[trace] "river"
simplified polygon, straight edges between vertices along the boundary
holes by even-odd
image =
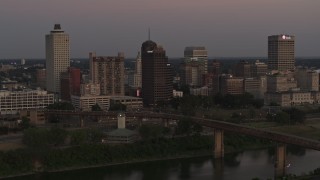
[[[265,149],[263,150],[257,150],[245,151],[241,153],[226,154],[223,161],[218,161],[209,156],[184,159],[167,160],[152,162],[148,162],[113,166],[71,171],[54,173],[46,173],[24,177],[12,178],[18,180],[44,179],[45,180],[69,180],[73,179],[80,180],[200,180],[234,180],[239,179],[250,180],[253,178],[257,177],[264,180],[268,178],[274,179],[274,154],[273,149]],[[320,151],[307,150],[301,149],[292,149],[288,148],[287,155],[287,173],[300,175],[320,167]]]

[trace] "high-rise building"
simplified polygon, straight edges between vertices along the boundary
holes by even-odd
[[[251,77],[257,77],[266,76],[266,75],[268,71],[268,65],[266,63],[262,62],[261,62],[258,60],[257,60],[252,64],[251,71]]]
[[[36,72],[36,78],[37,86],[38,86],[43,89],[47,88],[46,87],[46,69],[37,69]]]
[[[285,35],[273,35],[268,37],[268,69],[271,70],[278,70],[280,71],[293,70],[295,66],[295,53],[294,49],[295,41],[295,36]]]
[[[184,61],[182,67],[182,76],[184,83],[189,85],[192,86],[202,86],[202,77],[203,75],[208,73],[208,57],[207,50],[203,47],[186,47],[184,51]]]
[[[118,96],[124,96],[125,94],[124,83],[124,54],[119,52],[118,56],[113,57],[107,56],[109,57],[96,57],[94,53],[90,53],[90,74],[92,82],[96,84],[100,84],[100,91],[101,95],[113,96],[117,95]]]
[[[69,39],[69,35],[64,32],[61,28],[60,24],[55,24],[54,26],[54,30],[50,32],[51,33],[46,35],[46,83],[47,91],[48,91],[56,93],[60,93],[60,77],[62,72],[66,72],[68,68],[70,65],[70,52]]]
[[[134,87],[140,87],[141,89],[142,79],[142,72],[141,57],[141,53],[139,52],[137,57],[136,60],[135,67],[134,82]]]
[[[142,93],[144,104],[148,106],[152,106],[156,105],[160,101],[164,101],[169,100],[172,96],[173,84],[172,77],[169,75],[172,74],[170,69],[171,67],[169,63],[164,48],[149,40],[143,43],[141,48],[142,62]]]

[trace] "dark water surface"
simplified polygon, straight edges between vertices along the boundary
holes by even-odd
[[[239,179],[250,180],[255,177],[259,177],[261,179],[274,178],[274,155],[273,150],[256,150],[233,154],[227,154],[222,162],[214,159],[210,156],[185,159],[168,160],[121,165],[105,167],[54,173],[47,173],[24,177],[14,178],[12,179],[21,180],[31,180],[35,179],[54,180],[71,180],[69,179],[81,180],[162,180],[233,180]],[[287,172],[290,173],[300,175],[320,167],[320,152],[318,151],[299,149],[301,150],[296,150],[288,151],[287,160],[288,165]]]

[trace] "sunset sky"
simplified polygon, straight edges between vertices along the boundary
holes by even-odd
[[[135,57],[141,46],[148,36],[148,28],[151,28],[151,39],[164,47],[169,57],[182,57],[184,47],[201,45],[207,48],[210,57],[244,57],[267,56],[267,35],[284,34],[296,35],[296,56],[320,56],[320,0],[205,0],[69,0],[0,0],[0,59],[7,58],[45,58],[45,34],[49,33],[55,23],[60,23],[63,29],[70,35],[71,47],[71,57],[88,57],[89,51],[94,51],[99,55],[115,55],[120,51],[125,53],[126,57]]]

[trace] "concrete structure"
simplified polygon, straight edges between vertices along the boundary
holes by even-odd
[[[141,58],[141,54],[139,51],[138,53],[135,64],[135,69],[133,81],[133,87],[137,88],[141,88],[142,84],[142,66],[141,62],[142,62]]]
[[[188,85],[191,86],[199,87],[203,85],[202,82],[202,76],[208,73],[208,59],[207,50],[203,47],[186,47],[184,51],[184,61],[181,67],[181,74],[183,81],[183,83]]]
[[[160,101],[168,101],[172,96],[173,85],[172,81],[170,65],[164,49],[151,40],[143,42],[141,49],[142,61],[142,95],[145,106],[154,106]]]
[[[298,67],[295,71],[295,72],[294,76],[297,81],[297,86],[303,91],[319,91],[319,73],[316,71],[306,68]]]
[[[140,109],[143,107],[143,103],[141,98],[126,96],[107,96],[101,95],[103,96],[86,95],[88,96],[71,96],[71,101],[74,107],[77,109],[84,111],[91,111],[92,106],[96,104],[98,104],[102,110],[107,111],[112,103],[121,103],[127,106],[127,110]]]
[[[23,119],[21,118],[26,117],[30,119],[30,123],[34,125],[41,125],[45,124],[45,115],[43,109],[29,109],[27,110],[21,110],[19,114],[20,114],[20,119]]]
[[[268,71],[268,65],[266,63],[262,62],[261,62],[258,60],[256,60],[251,66],[251,77],[255,77],[266,76],[266,75]]]
[[[80,87],[80,92],[81,96],[99,96],[101,94],[100,91],[100,84],[90,83],[84,83],[86,84],[81,84]]]
[[[183,97],[183,91],[181,91],[173,90],[173,97]]]
[[[292,89],[297,88],[297,81],[292,78],[291,78],[286,74],[285,74],[275,73],[277,74],[267,75],[267,92],[281,92],[288,91]]]
[[[16,91],[0,91],[0,113],[3,114],[17,114],[20,110],[33,109],[41,109],[45,108],[49,105],[54,103],[54,95],[52,94],[48,94],[47,91],[40,90],[36,90],[24,89],[26,90]]]
[[[118,144],[124,144],[131,143],[135,142],[138,138],[138,133],[134,131],[127,129],[126,128],[126,118],[124,113],[119,113],[117,117],[118,119],[118,129],[111,131],[106,133],[106,141],[107,143]]]
[[[142,98],[127,96],[110,96],[110,103],[111,105],[114,104],[120,103],[126,105],[126,110],[135,110],[143,108],[143,102]]]
[[[46,35],[46,83],[47,91],[55,93],[60,93],[60,77],[62,72],[66,72],[68,68],[70,65],[70,52],[69,39],[69,35],[67,34],[62,30],[61,29],[60,24],[55,24],[54,29],[53,31]]]
[[[119,96],[124,96],[125,94],[124,81],[124,54],[119,52],[118,56],[113,57],[107,56],[109,57],[96,57],[95,53],[90,53],[90,74],[92,82],[96,84],[100,84],[100,91],[101,95],[112,96],[114,95]]]
[[[211,95],[211,93],[212,89],[208,87],[204,86],[205,87],[194,88],[190,88],[190,93],[191,95],[202,96],[207,96]]]
[[[220,93],[224,95],[229,94],[236,95],[245,93],[244,92],[244,82],[243,84],[244,79],[242,78],[237,77],[233,77],[233,76],[229,74],[225,74],[220,76]]]
[[[76,109],[83,111],[91,111],[92,107],[93,106],[97,104],[99,105],[99,106],[102,110],[106,111],[109,109],[110,105],[110,96],[79,96],[71,95],[71,102]]]
[[[281,71],[292,70],[295,68],[295,49],[294,51],[295,43],[295,37],[290,35],[286,35],[282,34],[283,35],[273,35],[268,37],[268,66],[269,70],[277,70]]]
[[[245,78],[244,81],[244,92],[247,92],[251,94],[256,98],[259,99],[263,99],[264,97],[264,95],[267,90],[267,85],[266,76],[261,76],[257,78]]]

